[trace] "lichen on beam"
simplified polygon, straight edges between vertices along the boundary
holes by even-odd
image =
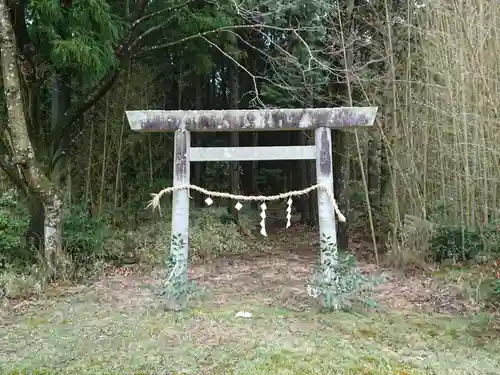
[[[147,110],[125,111],[132,130],[139,132],[171,132],[177,130],[185,130],[201,132],[230,131],[263,131],[316,129],[322,127],[334,129],[372,126],[377,113],[378,107],[334,107],[336,108],[296,109],[227,110],[195,110],[189,111],[177,110],[173,111],[159,110]]]

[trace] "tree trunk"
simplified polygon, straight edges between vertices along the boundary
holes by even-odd
[[[46,140],[43,129],[42,121],[41,86],[39,81],[26,83],[24,86],[25,97],[23,102],[28,111],[27,116],[28,134],[32,142],[34,152],[38,155],[43,154],[47,154],[49,147],[47,147]],[[23,91],[23,86],[21,88]]]
[[[379,187],[380,173],[379,150],[379,142],[378,138],[373,131],[368,142],[367,165],[367,173],[368,177],[367,180],[368,190],[370,194],[371,202],[372,207],[379,208]]]
[[[318,199],[318,195],[316,190],[312,191],[307,197],[308,199],[308,206],[309,210],[308,221],[307,223],[310,228],[316,228],[319,224]],[[313,185],[317,183],[316,168],[316,164],[315,166],[316,161],[307,160],[308,168],[307,174],[308,176],[308,182],[307,187]]]
[[[230,90],[229,94],[230,96],[229,100],[231,109],[237,109],[239,106],[239,85],[238,68],[232,61],[229,66],[229,78]],[[239,194],[239,189],[240,179],[239,162],[237,161],[230,161],[230,192],[233,194]],[[228,213],[231,213],[234,221],[239,224],[238,210],[235,207],[237,201],[229,200]],[[239,147],[239,132],[230,132],[230,147]]]
[[[217,109],[218,104],[217,83],[217,78],[216,71],[215,68],[211,74],[210,88],[207,91],[207,104],[209,108]]]
[[[288,161],[284,164],[285,174],[283,187],[281,191],[289,191],[294,190],[294,177],[295,161]],[[292,146],[294,146],[294,132],[286,132],[289,134],[286,134],[287,138],[287,145]]]
[[[195,74],[195,108],[199,110],[203,109],[203,102],[204,98],[203,91],[203,83],[205,76],[204,74]],[[204,163],[202,162],[194,162],[192,167],[193,169],[193,183],[198,186],[201,186],[202,174]],[[191,136],[194,147],[202,147],[203,145],[202,139],[203,135],[199,132],[193,132]],[[195,207],[201,207],[203,204],[204,196],[198,192],[194,192],[194,201]]]
[[[43,249],[44,225],[45,216],[43,204],[40,200],[33,196],[30,199],[29,209],[30,215],[30,220],[28,230],[26,234],[26,242],[31,248],[36,250],[43,258],[43,253],[40,253],[40,250]]]
[[[72,89],[71,86],[71,75],[63,72],[56,72],[53,77],[52,86],[51,119],[51,131],[54,131],[63,119],[66,112],[70,109]],[[61,189],[67,188],[69,193],[71,190],[71,177],[69,172],[70,154],[66,153],[59,158],[57,162],[53,167],[50,173],[49,177],[52,182]],[[70,207],[70,194],[65,194],[66,199],[63,203],[66,207]]]
[[[349,195],[348,186],[350,167],[350,160],[347,145],[347,135],[345,131],[339,130],[333,130],[333,142],[334,146],[333,155],[334,192],[339,208],[344,215],[348,216],[349,206]],[[337,235],[337,242],[340,250],[344,250],[348,249],[349,243],[349,229],[347,223],[338,222]]]
[[[252,194],[256,195],[260,195],[258,181],[259,162],[256,160],[251,161],[251,186]],[[250,85],[249,90],[250,93],[255,92],[254,95],[259,96],[261,84],[260,80],[256,82],[257,87],[254,86],[253,78],[252,80],[247,75],[247,79]],[[251,61],[252,67],[254,74],[258,74],[256,73],[259,72],[259,60],[260,56],[250,55],[252,56]],[[255,131],[256,132],[252,132],[251,139],[251,147],[259,147],[259,132]],[[251,208],[257,209],[259,205],[257,201],[251,201]],[[260,42],[260,35],[257,35],[256,39]],[[250,101],[249,106],[250,108]]]
[[[260,195],[259,189],[258,178],[259,167],[259,163],[256,159],[251,162],[251,186],[252,194],[255,195]],[[258,147],[259,143],[259,133],[257,132],[252,132],[252,147]],[[257,209],[259,204],[257,201],[251,201],[251,206],[253,209]]]
[[[19,169],[29,190],[42,204],[45,215],[44,222],[43,254],[50,276],[55,276],[63,264],[61,220],[62,210],[62,202],[57,188],[42,172],[37,165],[29,134],[23,106],[21,91],[21,84],[17,66],[16,45],[15,37],[6,2],[2,0],[0,4],[0,34],[1,58],[5,98],[7,106],[8,120],[6,131],[11,147],[11,156],[9,161]]]
[[[71,75],[60,72],[56,72],[52,79],[51,122],[51,130],[54,131],[62,120],[65,114],[69,110],[71,103]],[[68,154],[67,154],[60,158],[56,166],[55,165],[51,174],[51,179],[60,187],[64,186],[67,175]]]
[[[348,218],[346,222],[341,222],[337,221],[337,242],[339,250],[345,250],[349,248],[349,232],[350,192],[348,186],[350,179],[350,174],[352,167],[349,146],[352,142],[352,138],[350,134],[337,128],[333,133],[333,138],[334,151],[333,156],[334,162],[334,191],[340,210]],[[346,82],[344,86],[345,94],[344,101],[346,106],[353,106],[353,88],[351,82],[355,81],[352,78],[354,54],[353,48],[355,37],[354,31],[355,27],[352,17],[354,6],[354,0],[348,0],[345,4],[346,8],[345,25],[348,29],[347,40],[341,39],[344,46],[345,75],[344,78]]]
[[[300,198],[300,202],[298,202],[297,208],[301,215],[300,223],[305,224],[309,223],[310,213],[309,205],[310,201],[309,196],[303,195]],[[307,160],[302,160],[298,161],[300,173],[300,189],[304,189],[309,186],[309,182],[308,169],[311,163]],[[298,137],[299,138],[298,143],[300,146],[307,145],[307,135],[305,131],[300,131]]]

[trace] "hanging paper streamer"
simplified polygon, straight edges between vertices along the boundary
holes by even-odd
[[[205,203],[209,206],[213,204],[213,200],[209,197],[208,196],[205,200]]]
[[[265,202],[261,204],[261,212],[260,216],[262,220],[261,220],[260,224],[261,228],[260,232],[262,235],[267,237],[267,233],[265,227],[265,221],[266,215],[265,211],[267,208]]]
[[[287,219],[286,228],[289,228],[291,225],[291,212],[292,208],[291,208],[293,201],[291,197],[290,197],[287,202],[287,207],[286,211],[287,213],[286,217]]]
[[[235,206],[236,210],[240,211],[241,207],[242,209],[242,204],[238,201]]]

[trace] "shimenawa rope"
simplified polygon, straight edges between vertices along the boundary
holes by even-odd
[[[214,191],[210,191],[192,184],[185,184],[166,188],[157,193],[151,193],[152,198],[146,208],[152,207],[153,210],[160,207],[160,200],[162,196],[179,190],[188,189],[192,189],[210,197],[216,197],[241,201],[275,201],[307,194],[315,190],[322,189],[326,192],[331,202],[333,211],[335,212],[340,222],[345,222],[346,220],[345,216],[341,213],[335,199],[332,189],[328,185],[320,184],[314,185],[302,190],[291,191],[277,195],[265,196],[260,195],[258,196],[247,196]]]

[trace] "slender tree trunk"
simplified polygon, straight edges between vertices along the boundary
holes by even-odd
[[[6,128],[12,153],[9,162],[17,167],[20,171],[30,192],[41,202],[44,210],[44,244],[43,254],[50,276],[55,276],[64,264],[64,260],[62,248],[62,230],[61,226],[62,204],[59,190],[43,173],[37,165],[33,147],[28,132],[21,92],[21,84],[17,64],[15,35],[9,15],[8,7],[5,0],[0,2],[0,36],[1,58],[5,99],[7,105],[8,121]]]
[[[298,211],[300,211],[301,215],[300,223],[305,224],[309,223],[310,215],[310,210],[309,208],[310,204],[310,200],[308,196],[302,195],[300,199],[299,203],[297,207]],[[301,160],[298,162],[300,173],[299,171],[300,189],[308,188],[309,184],[309,177],[308,170],[311,163],[307,160]],[[305,131],[300,131],[298,135],[298,144],[302,146],[308,144],[307,139],[307,135]]]
[[[351,157],[348,147],[352,138],[349,134],[341,130],[334,130],[333,135],[334,153],[333,151],[334,167],[334,189],[335,195],[338,201],[339,208],[348,218],[350,209],[350,197],[348,185],[350,179],[351,163],[350,165]],[[354,4],[353,0],[346,1],[346,10],[345,21],[339,11],[339,20],[341,30],[348,29],[349,30],[346,36],[343,32],[341,35],[343,47],[345,66],[344,78],[346,83],[344,87],[345,93],[344,101],[347,106],[353,106],[353,89],[351,85],[352,78],[354,31],[354,24],[352,19],[352,15]],[[337,235],[337,242],[340,250],[348,249],[349,245],[349,230],[348,221],[343,223],[338,222]]]
[[[237,109],[239,106],[239,79],[237,66],[231,62],[229,66],[230,92],[230,105],[231,109]],[[239,161],[230,161],[230,192],[233,194],[238,194],[240,189],[240,180]],[[229,203],[228,212],[231,213],[235,222],[239,223],[238,209],[237,211],[235,207],[237,202],[230,200]],[[239,132],[230,132],[230,147],[239,147]]]
[[[370,138],[368,143],[367,164],[367,185],[370,195],[372,207],[378,208],[380,203],[379,198],[380,165],[379,152],[379,141],[377,135],[374,133],[379,131],[377,129],[370,134]]]
[[[295,161],[287,161],[285,165],[285,174],[283,190],[281,191],[287,191],[294,190],[294,177]],[[293,137],[295,132],[288,132],[287,137],[287,145],[292,146],[294,145],[294,137]]]
[[[27,105],[27,115],[28,133],[33,143],[34,152],[38,154],[46,153],[48,149],[47,145],[45,144],[46,140],[44,136],[42,123],[41,86],[39,82],[35,81],[36,82],[31,82],[24,85],[25,99],[24,103]]]
[[[251,186],[252,194],[254,195],[258,195],[260,194],[259,190],[259,186],[257,176],[258,178],[259,163],[256,159],[251,162]],[[252,132],[252,141],[251,143],[252,147],[258,147],[259,143],[259,133],[257,132]],[[259,204],[256,200],[251,202],[251,207],[255,209],[257,209],[257,208]]]
[[[333,137],[334,151],[333,149],[334,181],[334,191],[340,210],[347,216],[349,208],[349,199],[348,184],[350,172],[350,160],[347,145],[347,135],[345,131],[339,130],[335,130],[332,132]],[[348,226],[347,223],[338,222],[337,235],[337,241],[339,249],[344,250],[348,248],[349,240]]]
[[[319,224],[318,207],[318,199],[316,191],[312,191],[306,198],[308,202],[307,206],[308,210],[307,225],[312,228],[315,227]],[[307,181],[304,187],[305,188],[317,183],[316,172],[316,161],[306,160],[305,162],[306,170],[304,173],[305,181]],[[315,144],[315,140],[314,131],[308,131],[305,135],[305,144],[311,145]],[[308,99],[307,101],[310,108],[315,108],[315,101],[310,90],[307,95]]]
[[[39,251],[43,249],[44,229],[44,224],[45,212],[43,204],[36,196],[29,196],[29,205],[28,205],[30,216],[30,220],[28,229],[26,233],[26,243],[38,253],[43,260],[44,258],[43,252]]]
[[[131,66],[131,62],[129,61],[127,69],[127,74],[125,91],[125,95],[123,103],[123,116],[121,124],[119,140],[118,151],[118,157],[115,177],[114,198],[114,215],[116,215],[117,209],[120,204],[119,202],[119,198],[122,197],[122,191],[120,182],[122,177],[121,174],[121,166],[123,154],[123,137],[125,129],[126,121],[125,112],[127,108],[129,95],[130,82]],[[118,221],[116,217],[113,218],[115,223]]]
[[[379,196],[378,200],[383,204],[388,199],[389,191],[391,180],[390,159],[387,146],[386,141],[382,141],[380,145],[380,172],[379,185],[380,187],[379,192]],[[385,124],[384,128],[387,129],[387,124]]]
[[[257,176],[258,176],[259,163],[256,159],[251,162],[251,186],[252,194],[256,195],[260,195],[259,189]],[[249,92],[252,93],[253,91],[255,96],[259,95],[261,87],[261,83],[260,80],[256,82],[256,88],[253,80],[250,80],[250,77],[247,77],[249,81]],[[253,55],[252,62],[252,66],[254,74],[257,74],[259,71],[259,61],[260,55]],[[251,147],[258,147],[259,143],[259,132],[255,131],[256,132],[252,132],[251,139]],[[252,201],[251,204],[252,208],[257,209],[258,205],[258,201]],[[256,36],[253,37],[257,40],[257,44],[260,40],[260,34]]]
[[[52,78],[51,107],[51,131],[55,130],[64,117],[65,113],[69,110],[71,103],[71,95],[72,91],[71,86],[71,75],[61,72],[56,72]],[[52,171],[53,181],[61,186],[63,186],[66,175],[67,161],[67,157],[62,157],[59,161],[57,167]]]
[[[108,129],[109,107],[110,97],[109,99],[109,92],[106,96],[105,113],[103,128],[104,126],[103,142],[102,161],[101,170],[100,187],[98,201],[98,205],[97,212],[98,216],[101,216],[103,208],[103,198],[105,193],[106,173],[107,153]]]
[[[92,163],[94,152],[93,153],[94,145],[94,132],[95,134],[94,122],[92,122],[90,128],[89,147],[87,163],[86,179],[85,184],[85,191],[84,200],[86,207],[88,211],[89,217],[93,217],[93,213],[92,206],[93,208],[92,195],[91,181],[92,171]],[[85,117],[84,115],[80,121],[85,121]]]
[[[307,196],[308,200],[308,207],[309,211],[308,220],[307,225],[312,228],[319,226],[318,198],[317,191],[313,191]],[[305,187],[308,187],[317,183],[316,168],[316,161],[306,160],[307,169],[306,173],[308,178],[307,183]],[[314,131],[309,131],[309,135],[306,139],[308,144],[310,145],[314,144],[315,140],[314,135]],[[310,106],[314,108],[314,104],[312,100],[311,101],[312,105]]]
[[[205,76],[204,74],[195,74],[195,104],[196,102],[195,108],[199,110],[203,109],[203,102],[204,98],[203,91],[203,83]],[[193,183],[198,186],[200,186],[202,177],[203,166],[204,166],[202,162],[194,162],[193,165]],[[192,141],[195,147],[202,147],[202,138],[203,136],[201,132],[193,132],[191,136],[192,137]],[[194,202],[196,207],[201,207],[203,203],[203,195],[197,192],[194,192]]]
[[[216,84],[217,78],[216,71],[215,68],[211,74],[211,82],[210,87],[207,93],[208,100],[208,104],[210,108],[217,109],[218,104],[217,83]]]
[[[393,31],[391,22],[387,22],[391,19],[392,9],[389,9],[390,5],[385,1],[384,6],[387,26],[387,47],[386,45],[388,60],[388,79],[390,83],[392,100],[390,102],[392,106],[392,112],[390,117],[392,118],[391,136],[393,144],[392,150],[394,150],[394,145],[397,141],[399,137],[398,130],[398,125],[397,110],[398,106],[397,99],[396,74],[393,47],[393,42],[392,35]],[[391,242],[394,253],[398,252],[398,230],[400,227],[400,219],[398,198],[399,186],[397,175],[397,166],[398,162],[396,153],[392,153],[390,166],[391,174],[391,188],[392,192],[391,203],[393,224],[391,228],[392,230],[392,238]]]
[[[229,103],[228,90],[229,89],[228,84],[229,77],[227,68],[219,70],[219,73],[222,78],[216,85],[215,89],[216,93],[216,109],[226,108]],[[217,73],[213,75],[217,78]],[[230,64],[234,64],[231,61]],[[219,88],[216,87],[219,86]]]

